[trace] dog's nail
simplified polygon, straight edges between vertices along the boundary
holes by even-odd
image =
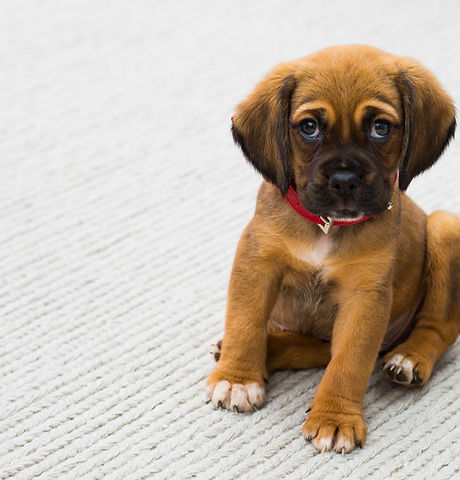
[[[219,350],[222,348],[222,340],[219,340],[216,345]]]
[[[268,384],[269,382],[269,380],[268,379],[264,377],[264,379],[263,379],[265,384]]]
[[[311,408],[308,408],[305,412],[307,415],[311,410]]]
[[[422,378],[420,378],[419,373],[417,370],[414,370],[413,373],[413,379],[411,383],[415,385],[422,383]]]
[[[311,441],[313,439],[312,435],[309,435],[305,437],[306,441]]]
[[[238,414],[239,413],[240,413],[239,409],[237,405],[234,405],[233,407],[233,411]]]
[[[254,404],[252,404],[252,407],[254,411],[258,411],[260,409]]]
[[[341,455],[344,456],[345,452],[345,447],[342,447],[341,451]]]
[[[210,403],[211,401],[211,399],[209,399],[206,401],[206,405]]]
[[[357,441],[356,443],[356,447],[357,446],[362,449],[362,442],[361,441]]]
[[[223,402],[220,400],[219,400],[217,405],[220,410],[223,406]]]
[[[381,365],[381,369],[384,370],[385,370],[386,366],[387,366],[387,362],[385,362]]]
[[[214,358],[216,362],[219,361],[221,353],[220,355],[220,352],[215,352],[214,354]]]
[[[327,447],[326,446],[323,446],[322,450],[321,448],[321,452],[322,454],[326,452],[327,451]]]

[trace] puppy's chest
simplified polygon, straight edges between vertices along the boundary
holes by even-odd
[[[308,245],[300,243],[293,243],[288,246],[289,253],[298,264],[298,268],[308,271],[320,272],[323,276],[329,274],[333,263],[331,261],[332,257],[331,254],[333,246],[333,243],[330,238],[323,236],[318,241],[313,244]]]
[[[330,338],[337,311],[334,294],[336,290],[335,282],[332,277],[334,270],[332,259],[330,253],[332,249],[331,243],[326,239],[322,239],[311,247],[299,245],[291,247],[290,252],[294,260],[292,267],[287,273],[283,281],[274,314],[274,323],[283,328],[302,333],[309,333],[325,338]]]

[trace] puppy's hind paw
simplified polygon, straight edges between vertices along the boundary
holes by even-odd
[[[222,340],[219,340],[216,344],[212,344],[213,350],[210,352],[216,362],[218,362],[220,358],[222,346]]]
[[[395,352],[390,352],[382,358],[381,368],[387,377],[396,383],[411,387],[423,386],[430,376],[431,372],[423,359],[413,354],[407,354]]]

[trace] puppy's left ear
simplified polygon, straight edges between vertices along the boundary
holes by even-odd
[[[242,102],[238,106],[233,119],[232,131],[234,140],[242,149],[247,159],[263,176],[267,180],[277,186],[281,193],[285,195],[289,187],[290,173],[289,162],[290,152],[289,129],[290,99],[295,86],[294,72],[296,67],[296,62],[288,62],[275,67],[256,87],[252,93]]]
[[[405,118],[404,127],[404,136],[400,167],[399,184],[401,190],[405,191],[414,177],[433,165],[437,160],[454,135],[456,125],[454,104],[452,100],[442,87],[434,75],[415,60],[408,58],[399,58],[397,62],[400,71],[399,80]]]

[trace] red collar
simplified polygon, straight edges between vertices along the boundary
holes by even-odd
[[[308,211],[303,205],[296,191],[294,184],[290,184],[288,191],[285,196],[285,198],[292,208],[303,217],[319,226],[323,232],[327,234],[332,226],[345,226],[360,223],[372,217],[370,216],[366,216],[350,221],[333,221],[330,217],[317,216]]]

